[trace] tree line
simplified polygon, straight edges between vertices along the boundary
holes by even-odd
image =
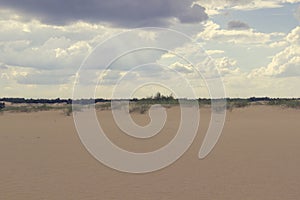
[[[53,99],[35,99],[29,98],[31,99],[19,98],[0,98],[0,109],[2,109],[6,106],[4,102],[6,102],[14,104],[80,104],[85,105],[97,103],[102,102],[109,102],[112,100],[110,99],[105,99],[101,98],[93,99],[92,98],[88,99],[79,99],[73,100],[69,98],[70,99],[63,99],[59,98]],[[252,97],[250,98],[226,98],[227,103],[228,102],[241,102],[241,101],[250,103],[253,102],[257,102],[261,101],[268,102],[275,105],[282,103],[280,102],[293,101],[299,101],[300,99],[300,98],[280,98],[258,97]],[[138,99],[139,98],[127,99],[119,99],[122,100],[127,100],[135,102],[159,102],[157,103],[164,102],[171,102],[175,103],[178,102],[178,99],[175,99],[172,94],[170,95],[166,95],[166,96],[158,92],[156,95],[150,97]],[[209,104],[211,103],[211,99],[207,98],[199,98],[198,101],[203,104]]]

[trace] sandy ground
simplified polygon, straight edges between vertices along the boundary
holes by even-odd
[[[84,148],[77,135],[72,117],[68,117],[59,112],[19,113],[20,114],[6,113],[0,116],[0,200],[41,200],[45,199],[64,200],[73,199],[103,200],[162,199],[186,199],[197,200],[201,199],[260,200],[279,200],[300,199],[300,111],[275,107],[253,106],[248,108],[236,109],[228,113],[223,133],[213,152],[203,160],[198,160],[197,155],[210,119],[209,109],[201,110],[201,125],[196,139],[187,153],[171,166],[157,172],[139,175],[123,173],[111,169],[103,165],[92,157]],[[160,134],[148,140],[138,140],[125,135],[117,128],[112,119],[109,111],[102,111],[98,113],[100,122],[109,137],[116,144],[123,148],[137,152],[144,152],[156,149],[163,146],[172,139],[177,128],[180,114],[178,108],[170,108],[168,112],[168,120],[164,129]],[[148,115],[133,114],[133,118],[141,125],[149,123]]]

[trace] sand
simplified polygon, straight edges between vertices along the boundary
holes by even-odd
[[[5,113],[0,116],[0,199],[7,200],[40,200],[45,199],[66,200],[70,199],[107,200],[120,199],[125,200],[142,199],[186,199],[197,200],[201,199],[260,200],[277,200],[300,199],[300,110],[284,109],[279,107],[263,106],[252,106],[247,108],[235,109],[228,113],[223,133],[213,152],[203,160],[199,160],[197,156],[209,121],[210,114],[209,109],[201,109],[201,125],[196,139],[189,150],[176,162],[167,168],[151,173],[138,175],[123,173],[110,169],[93,158],[85,149],[77,135],[72,117],[65,116],[60,111],[52,111],[33,113]],[[166,126],[160,134],[148,140],[140,140],[129,137],[121,133],[114,123],[109,111],[99,111],[98,115],[105,131],[109,132],[108,137],[121,147],[136,152],[146,152],[161,147],[173,138],[179,119],[179,111],[177,107],[168,109],[169,118]],[[146,125],[149,120],[148,116],[135,113],[133,117],[137,123]]]

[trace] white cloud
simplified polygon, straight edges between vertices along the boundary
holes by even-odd
[[[58,96],[63,97],[70,97],[74,75],[84,57],[100,42],[123,30],[90,23],[80,22],[64,26],[46,25],[36,21],[29,21],[10,11],[4,11],[0,9],[0,79],[1,91],[5,96],[46,97]],[[206,78],[213,78],[216,73],[214,66],[218,67],[220,74],[223,76],[228,96],[252,96],[256,95],[271,96],[287,96],[296,95],[296,91],[290,95],[287,90],[297,90],[297,85],[300,74],[299,68],[300,64],[300,51],[299,44],[300,27],[296,28],[286,35],[279,33],[261,33],[254,29],[242,30],[234,30],[222,29],[219,25],[210,21],[205,24],[204,31],[198,34],[198,39],[211,44],[207,45],[208,49],[205,54],[200,50],[203,46],[190,43],[182,44],[167,35],[163,38],[152,32],[141,32],[138,36],[153,42],[160,38],[159,43],[170,43],[170,49],[196,64],[196,66]],[[192,67],[172,53],[158,54],[142,52],[130,55],[126,58],[121,58],[115,67],[120,70],[111,71],[104,84],[105,91],[109,91],[118,78],[129,68],[124,63],[131,66],[153,60],[154,55],[161,59],[157,61],[183,74],[185,78],[198,85],[200,81],[192,76]],[[288,2],[292,3],[299,2],[294,0],[255,1],[245,0],[201,0],[202,4],[207,4],[209,13],[217,13],[225,8],[245,10],[272,7],[280,7],[282,3]],[[127,75],[128,79],[123,79],[129,84],[141,83],[148,80],[162,80],[178,88],[182,83],[178,81],[178,76],[158,68],[139,70]],[[239,66],[244,60],[243,56],[249,56],[247,47],[254,49],[251,56],[255,57],[255,50],[258,49],[257,54],[264,50],[274,53],[278,48],[281,52],[277,52],[269,64],[261,64],[265,67],[254,70],[250,73],[246,72],[245,66]],[[89,70],[90,75],[84,80],[87,85],[96,83],[99,74],[94,70]],[[202,25],[188,27],[184,30],[193,29],[194,33],[198,32]],[[215,58],[201,63],[205,59],[207,54]],[[249,64],[257,65],[257,61],[251,58]],[[127,47],[131,45],[129,42],[120,40]],[[237,52],[240,48],[245,51]],[[262,56],[257,60],[264,60]],[[255,47],[263,45],[260,49]],[[271,54],[266,54],[266,59]],[[137,42],[138,38],[132,41]]]
[[[287,36],[283,42],[289,43],[289,46],[288,46],[283,50],[275,55],[272,60],[270,64],[266,67],[259,68],[252,71],[249,76],[251,77],[264,76],[279,77],[283,77],[300,76],[300,27],[297,27],[291,31]]]
[[[10,11],[0,9],[0,80],[0,92],[2,96],[38,98],[43,97],[47,98],[58,97],[71,97],[74,75],[85,57],[99,42],[103,41],[112,35],[120,31],[120,29],[105,27],[101,25],[82,22],[71,24],[67,26],[46,25],[36,21],[30,21]]]
[[[181,73],[193,73],[193,67],[189,65],[181,63],[182,62],[176,62],[172,64],[169,67],[174,70]]]
[[[287,35],[286,40],[292,44],[295,44],[300,45],[300,26],[299,26],[294,29]]]
[[[273,48],[278,48],[286,46],[288,43],[285,41],[276,41],[278,42],[274,42],[270,44],[270,47]]]
[[[209,15],[214,15],[219,14],[223,10],[229,9],[238,10],[253,10],[271,8],[278,8],[282,7],[284,3],[299,3],[300,1],[300,0],[197,0],[196,3],[206,8],[206,13]]]
[[[281,3],[299,3],[300,1],[300,0],[281,0]]]
[[[270,34],[258,32],[252,29],[244,30],[231,30],[221,29],[219,25],[211,21],[209,21],[205,24],[205,27],[204,31],[203,31],[198,34],[198,38],[208,41],[211,40],[222,42],[239,44],[253,44],[260,45],[265,44],[271,41],[272,36],[280,36],[283,34],[279,33],[270,33]]]
[[[0,60],[10,65],[14,65],[27,67],[31,67],[39,69],[53,69],[78,66],[78,62],[80,63],[81,60],[83,60],[84,56],[88,54],[91,48],[86,42],[77,42],[75,43],[64,37],[59,38],[51,38],[46,41],[41,45],[30,45],[33,43],[30,41],[11,41],[0,44]],[[62,56],[64,52],[64,56]]]
[[[265,8],[277,8],[282,7],[281,3],[286,3],[286,1],[270,0],[255,0],[251,1],[248,1],[249,3],[242,5],[236,5],[232,8],[234,9],[239,10],[253,10]]]
[[[240,69],[236,67],[237,63],[237,61],[233,59],[226,57],[221,57],[223,58],[218,58],[214,59],[214,60],[216,66],[219,70],[222,76],[231,75],[235,75],[240,74]]]
[[[268,76],[279,77],[300,76],[300,46],[296,45],[291,45],[280,52],[273,57],[272,61],[267,67],[263,67],[255,70],[249,75],[254,76]]]
[[[206,50],[206,53],[211,56],[212,55],[219,54],[223,54],[226,52],[222,50]]]
[[[120,30],[102,26],[80,22],[66,26],[45,25],[37,21],[27,21],[23,22],[18,15],[0,9],[0,16],[4,13],[8,14],[8,19],[0,18],[0,39],[0,59],[4,64],[28,67],[39,69],[43,69],[72,68],[77,69],[85,57],[91,52],[92,48],[112,34],[116,33]]]
[[[138,35],[140,37],[145,40],[151,41],[155,41],[155,40],[157,37],[157,33],[153,31],[144,31],[142,29]]]
[[[282,40],[271,43],[270,46],[272,48],[279,48],[286,47],[291,44],[295,45],[299,45],[300,43],[300,26],[299,26],[295,28],[289,33],[287,34],[286,35]]]
[[[220,13],[220,11],[226,8],[230,8],[236,5],[242,4],[246,4],[251,1],[244,0],[240,1],[221,0],[220,0],[199,0],[194,3],[196,3],[206,8],[206,11],[208,15],[215,15]]]

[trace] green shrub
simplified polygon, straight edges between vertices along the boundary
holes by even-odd
[[[110,103],[106,103],[96,104],[95,108],[98,109],[103,110],[107,110],[111,109],[111,103],[109,102]]]
[[[228,101],[226,105],[227,110],[231,111],[235,108],[243,108],[251,105],[248,100],[230,100],[232,101]]]
[[[141,114],[144,114],[149,110],[150,106],[149,104],[132,104],[129,109],[129,113],[138,112]]]
[[[64,109],[64,113],[66,116],[70,116],[71,115],[73,110],[72,111],[72,106],[69,106]]]
[[[287,101],[285,105],[285,106],[289,108],[293,108],[300,109],[300,101],[294,100],[290,100],[292,101]]]
[[[74,112],[78,112],[82,111],[82,105],[72,105],[74,106],[70,105],[66,105],[68,106],[65,106],[63,110],[65,115],[68,116],[72,116],[70,115]]]
[[[300,109],[300,102],[299,100],[289,99],[275,99],[277,100],[272,100],[267,103],[267,105],[283,106],[289,108]]]

